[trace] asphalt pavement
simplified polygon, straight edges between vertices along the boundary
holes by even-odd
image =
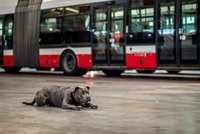
[[[24,70],[19,74],[7,74],[0,70],[0,134],[84,134],[200,134],[200,82],[198,72],[194,74],[189,73],[173,76],[168,75],[162,72],[157,72],[156,74],[148,75],[137,74],[134,72],[128,72],[119,77],[110,78],[97,71],[92,79],[90,75],[83,77],[71,77],[63,75],[61,72],[55,73],[39,72],[39,73],[34,70]],[[91,86],[90,92],[93,103],[99,106],[99,110],[86,109],[79,111],[66,110],[64,109],[49,107],[24,106],[21,102],[24,101],[31,101],[38,90],[47,85],[75,86],[82,85],[87,85]]]

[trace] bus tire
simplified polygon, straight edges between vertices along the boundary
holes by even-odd
[[[19,67],[5,67],[4,69],[6,73],[20,73],[18,72],[22,69]]]
[[[151,74],[155,72],[155,70],[136,70],[137,74],[138,73]]]
[[[175,70],[165,70],[169,73],[167,74],[177,74],[181,71]]]
[[[76,55],[72,52],[73,51],[68,50],[64,52],[61,57],[61,67],[64,72],[64,74],[71,76],[75,76],[82,75],[87,72],[78,68]]]
[[[123,70],[102,70],[102,72],[106,75],[111,77],[114,76],[119,76],[125,71]]]

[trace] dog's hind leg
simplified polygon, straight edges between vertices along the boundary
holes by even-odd
[[[40,95],[36,95],[35,99],[37,106],[39,106],[40,107],[45,105],[46,103],[46,98],[44,96]]]

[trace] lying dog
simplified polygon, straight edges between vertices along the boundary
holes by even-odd
[[[32,102],[28,103],[29,102],[23,102],[23,104],[30,105],[34,105],[36,102],[37,106],[43,106],[47,105],[50,106],[59,107],[65,109],[79,110],[82,108],[87,108],[98,109],[98,106],[89,103],[91,100],[91,98],[89,94],[90,87],[89,86],[77,87],[64,87],[56,86],[52,86],[50,87],[46,87],[38,91],[35,96]]]

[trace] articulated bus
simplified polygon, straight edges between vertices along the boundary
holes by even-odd
[[[200,70],[200,1],[198,0],[8,0],[1,0],[0,11],[0,65],[7,72],[18,72],[23,67],[35,68],[39,70],[53,68],[64,71],[66,75],[80,75],[86,73],[86,71],[96,69],[101,70],[108,75],[120,75],[124,70],[135,69],[140,73],[152,73],[158,69],[166,70],[170,73],[177,73],[181,70]]]

